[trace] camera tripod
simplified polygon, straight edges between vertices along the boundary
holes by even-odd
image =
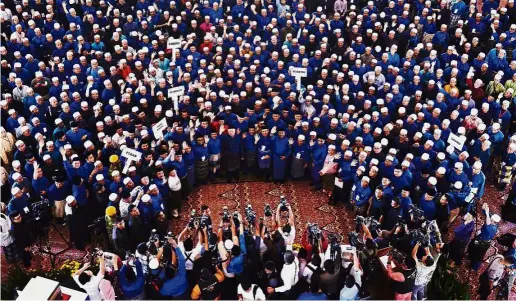
[[[71,245],[70,243],[59,230],[53,221],[50,221],[46,224],[40,220],[36,220],[35,226],[41,230],[38,241],[38,250],[40,253],[49,255],[50,261],[53,269],[55,268],[56,260],[59,255],[71,249]],[[57,232],[60,237],[66,244],[65,248],[57,252],[53,252],[50,243],[49,237],[50,226]]]

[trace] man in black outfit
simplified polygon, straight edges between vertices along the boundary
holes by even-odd
[[[19,252],[23,261],[25,267],[30,267],[32,257],[30,251],[30,247],[32,242],[31,239],[29,226],[26,221],[18,211],[14,210],[9,216],[13,222],[12,225],[12,234],[14,238],[15,243],[17,247],[17,252]]]

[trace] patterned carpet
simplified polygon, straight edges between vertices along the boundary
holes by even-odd
[[[175,234],[185,227],[189,219],[189,215],[192,209],[200,210],[202,204],[208,204],[215,215],[221,212],[223,206],[228,206],[230,211],[239,210],[242,214],[247,204],[251,204],[259,217],[263,215],[265,204],[270,204],[274,209],[277,205],[280,197],[283,194],[291,205],[296,217],[296,227],[299,233],[308,222],[317,223],[324,230],[341,235],[347,242],[347,233],[354,230],[355,225],[354,218],[342,205],[335,207],[327,205],[327,200],[322,193],[309,190],[308,182],[290,182],[283,184],[275,184],[268,182],[243,182],[235,184],[229,184],[223,183],[206,185],[196,190],[192,194],[189,202],[183,204],[179,220],[172,221],[170,226]],[[487,266],[486,262],[478,272],[469,271],[469,263],[466,259],[463,265],[457,269],[458,277],[470,283],[471,293],[471,299],[477,299],[476,290],[479,276]],[[499,192],[488,186],[483,201],[489,203],[494,213],[500,213],[506,192]],[[51,267],[49,255],[42,255],[35,246],[33,249],[34,257],[32,268],[37,269],[43,268],[47,269]],[[67,259],[80,260],[88,256],[86,252],[71,249],[58,256],[56,261],[58,266]],[[53,252],[58,251],[66,247],[65,243],[52,227],[49,235]],[[516,234],[516,224],[501,222],[499,229],[498,236],[508,233]],[[494,241],[487,254],[490,256],[496,253],[497,249],[502,253],[504,249]],[[2,255],[1,275],[6,276],[9,266]],[[59,227],[62,233],[67,237],[67,227]],[[510,300],[516,300],[516,289],[514,288]],[[452,237],[452,231],[445,236],[445,241],[449,241]],[[483,225],[483,217],[479,217],[479,225]],[[478,204],[479,213],[481,204]],[[490,299],[494,298],[493,294]]]

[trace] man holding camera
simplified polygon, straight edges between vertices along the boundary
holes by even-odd
[[[105,260],[103,254],[99,256],[99,271],[97,275],[94,275],[93,272],[89,271],[90,263],[86,262],[81,269],[78,270],[74,273],[73,278],[79,287],[85,290],[88,295],[89,300],[103,300],[99,289],[99,285],[101,281],[104,277],[105,271]]]
[[[426,287],[431,280],[434,272],[437,266],[437,263],[441,254],[440,251],[443,245],[442,243],[436,244],[435,252],[432,253],[429,246],[425,247],[425,255],[421,259],[421,261],[418,260],[417,255],[419,248],[421,245],[418,241],[412,251],[411,257],[412,256],[416,262],[416,270],[417,274],[412,293],[412,300],[421,300],[425,299]]]

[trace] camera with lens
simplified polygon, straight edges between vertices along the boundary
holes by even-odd
[[[210,231],[212,230],[212,226],[210,218],[207,214],[203,214],[200,218],[200,225],[201,229],[207,228],[208,231]]]
[[[365,218],[363,216],[357,215],[355,219],[356,225],[358,226],[362,225],[365,221]]]
[[[330,256],[331,260],[333,260],[337,257],[335,256],[340,253],[340,237],[336,234],[332,233],[328,235],[328,239],[330,243]]]
[[[246,218],[248,222],[250,225],[254,225],[256,218],[256,214],[253,209],[251,205],[249,204],[248,204],[245,210]]]
[[[288,211],[288,204],[286,199],[284,195],[280,196],[280,210],[283,211]]]
[[[320,229],[316,223],[312,224],[313,223],[308,223],[307,227],[308,231],[308,236],[312,243],[312,245],[316,245],[319,239],[320,240],[322,237],[322,233]]]
[[[191,229],[195,228],[195,223],[197,220],[196,214],[196,210],[194,209],[193,209],[190,214],[190,218],[188,223],[188,227]]]
[[[399,227],[404,228],[406,226],[406,222],[405,221],[401,215],[398,215],[397,218],[396,222],[395,227]]]
[[[354,247],[358,250],[362,250],[363,249],[365,245],[364,244],[359,238],[359,233],[358,233],[354,231],[349,233],[348,232],[348,236],[349,244]]]
[[[273,212],[270,205],[268,204],[266,204],[264,210],[264,216],[269,217],[271,217],[273,214]]]
[[[229,210],[227,206],[225,206],[223,207],[222,218],[224,222],[230,222],[230,214]]]
[[[366,217],[364,221],[366,225],[367,225],[371,232],[372,233],[378,234],[378,233],[380,229],[380,225],[379,221],[378,221],[372,217]]]
[[[127,264],[131,266],[134,266],[134,262],[136,259],[136,258],[135,254],[131,253],[130,251],[126,251],[126,258],[125,256]]]
[[[150,244],[154,244],[156,242],[160,241],[159,236],[159,234],[158,234],[156,229],[152,229],[151,232],[151,234],[148,241]]]
[[[99,248],[94,248],[91,252],[90,264],[93,265],[98,257],[103,256],[103,251]]]
[[[50,210],[50,205],[48,199],[42,197],[41,201],[37,202],[31,204],[31,214],[34,220],[41,220],[46,221],[49,217]]]
[[[411,214],[412,215],[415,221],[419,221],[424,219],[424,211],[418,207],[413,204],[410,205],[409,214]]]
[[[426,247],[428,243],[428,240],[426,235],[419,229],[412,231],[412,236],[413,240],[415,243],[419,243],[422,247]]]
[[[164,240],[162,241],[162,245],[163,247],[167,247],[171,245],[170,244],[168,240],[171,238],[173,238],[173,233],[170,231],[168,232],[164,235]]]

